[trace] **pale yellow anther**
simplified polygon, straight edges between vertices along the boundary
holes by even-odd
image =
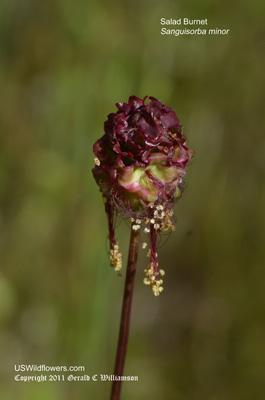
[[[142,249],[145,249],[147,247],[147,243],[143,242],[145,243],[142,243]]]
[[[122,267],[122,255],[119,251],[119,245],[117,244],[115,244],[113,248],[109,251],[109,255],[111,266],[112,267],[113,267],[115,271],[120,271]]]
[[[98,166],[100,166],[100,160],[98,158],[94,158],[94,163]]]
[[[160,275],[163,276],[165,275],[165,271],[162,269],[160,269],[159,272]]]
[[[135,223],[136,221],[136,224],[141,224],[142,221],[140,219],[136,219]]]
[[[153,285],[152,290],[155,296],[158,296],[160,294],[159,290],[157,286],[154,286]]]
[[[153,217],[150,221],[151,224],[155,224],[155,219]]]
[[[160,228],[160,225],[158,224],[154,224],[154,227],[156,230]]]
[[[136,231],[140,229],[142,227],[139,225],[134,225],[133,224],[132,229]]]
[[[144,228],[144,232],[147,233],[151,232],[150,231],[150,229],[148,228]]]

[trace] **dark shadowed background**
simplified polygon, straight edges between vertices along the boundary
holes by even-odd
[[[176,230],[159,252],[160,264],[166,272],[163,294],[157,299],[142,282],[148,259],[142,249],[138,267],[130,338],[125,375],[139,375],[139,383],[124,383],[122,399],[185,400],[261,400],[265,392],[265,264],[265,232],[264,135],[265,3],[259,0],[233,1],[137,1],[3,0],[0,4],[0,111],[1,115],[0,188],[1,213],[0,218],[0,393],[3,400],[46,400],[109,399],[110,382],[84,382],[23,383],[14,381],[14,365],[23,364],[69,365],[85,366],[85,374],[111,374],[113,370],[124,281],[110,269],[107,253],[107,225],[101,196],[91,174],[93,163],[92,145],[103,133],[103,124],[108,113],[116,111],[115,102],[126,102],[130,94],[154,96],[174,109],[196,154],[188,169],[186,190],[175,208],[177,220]],[[229,36],[160,36],[161,17],[172,18],[208,19],[208,28],[230,28]],[[129,228],[122,222],[118,228],[118,236],[126,259]]]

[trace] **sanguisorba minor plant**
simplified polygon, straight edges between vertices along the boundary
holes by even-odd
[[[119,400],[129,334],[130,318],[136,268],[141,232],[144,238],[143,247],[148,247],[149,264],[145,270],[145,276],[143,282],[152,289],[153,295],[158,296],[163,290],[163,280],[164,270],[159,268],[157,250],[157,238],[160,233],[174,231],[173,218],[173,209],[175,201],[181,197],[184,187],[186,168],[194,153],[187,145],[186,137],[182,133],[183,127],[179,124],[179,120],[173,110],[153,97],[149,97],[150,101],[145,105],[147,96],[142,99],[130,95],[128,103],[117,103],[118,112],[109,114],[104,126],[105,134],[94,144],[95,164],[93,174],[103,196],[108,220],[110,248],[109,252],[110,264],[120,274],[122,266],[122,256],[115,235],[115,219],[117,215],[130,219],[131,225],[131,231],[127,269],[123,302],[119,338],[111,396],[111,400]]]

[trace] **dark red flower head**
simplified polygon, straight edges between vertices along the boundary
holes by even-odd
[[[113,214],[117,210],[137,221],[145,219],[146,225],[145,229],[151,233],[151,237],[156,238],[156,232],[173,227],[170,218],[175,200],[181,196],[183,189],[183,180],[186,168],[193,155],[193,150],[187,147],[186,138],[182,133],[182,128],[176,115],[172,109],[153,97],[149,97],[150,101],[145,105],[146,96],[143,100],[135,96],[130,96],[128,103],[117,103],[118,112],[109,114],[104,126],[105,133],[94,145],[93,150],[96,157],[93,172],[94,177],[106,201],[106,210],[109,216],[109,222],[111,246],[112,252],[117,245],[112,224]],[[156,257],[151,247],[151,262],[153,266],[157,264]],[[138,222],[135,226],[141,226]]]

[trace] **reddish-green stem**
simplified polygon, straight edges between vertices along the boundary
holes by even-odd
[[[139,247],[140,239],[140,234],[139,230],[135,231],[131,228],[131,232],[129,250],[128,261],[125,285],[122,309],[120,325],[120,329],[118,345],[116,356],[114,375],[121,376],[123,375],[127,349],[128,340],[129,336],[130,320],[135,277]],[[118,381],[113,380],[111,395],[111,400],[120,400],[121,385],[122,381],[116,380]]]

